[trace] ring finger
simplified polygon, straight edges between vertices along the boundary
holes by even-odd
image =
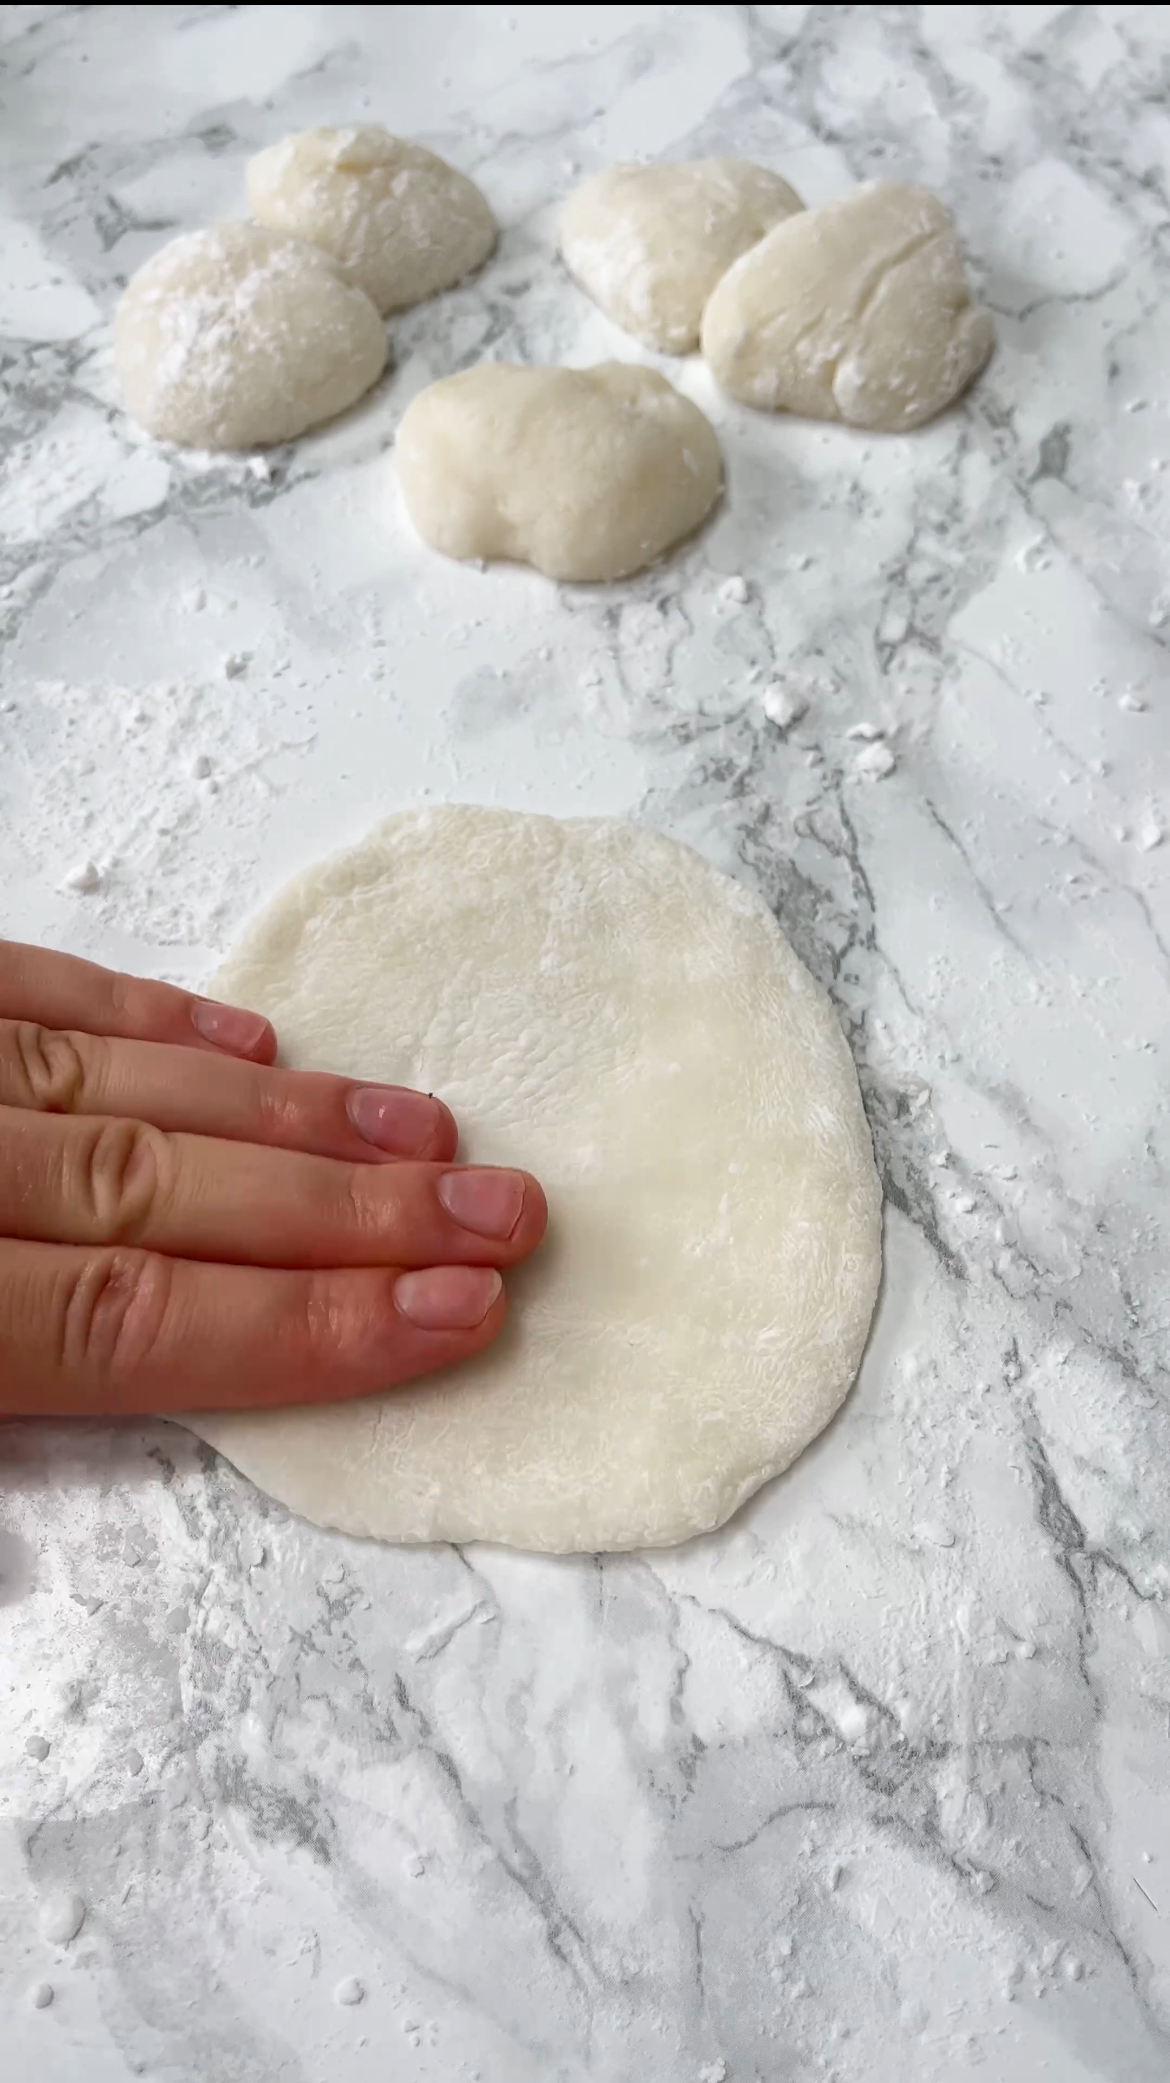
[[[168,1131],[252,1142],[352,1161],[376,1162],[388,1156],[450,1161],[457,1147],[457,1128],[449,1110],[435,1097],[401,1087],[379,1086],[322,1073],[288,1071],[222,1055],[187,1051],[178,1063],[171,1045],[50,1029],[36,1023],[0,1018],[0,1105],[44,1113],[141,1119]]]

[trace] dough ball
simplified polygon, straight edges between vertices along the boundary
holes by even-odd
[[[991,315],[970,302],[958,238],[942,202],[920,186],[876,180],[822,207],[791,217],[733,265],[713,292],[703,316],[702,352],[722,387],[751,405],[890,431],[906,431],[935,417],[961,393],[987,361],[995,339]]]
[[[680,355],[698,347],[703,306],[728,267],[778,223],[804,207],[788,183],[769,170],[731,157],[690,162],[614,166],[589,179],[568,198],[560,222],[560,249],[568,269],[606,315],[651,348]]]
[[[137,271],[120,300],[114,324],[115,360],[129,414],[152,434],[183,445],[220,451],[284,442],[337,415],[357,400],[379,378],[388,355],[385,328],[368,296],[342,279],[329,257],[302,242],[247,223],[228,222],[174,239]]]
[[[246,174],[249,208],[260,223],[310,241],[332,255],[349,280],[363,288],[383,313],[413,305],[458,282],[489,256],[498,232],[490,208],[475,183],[432,152],[374,126],[340,129],[319,128],[293,135],[252,158]]]
[[[397,1541],[486,1540],[565,1553],[669,1544],[716,1526],[807,1446],[841,1405],[861,1357],[880,1275],[880,1193],[853,1063],[830,1003],[792,951],[764,903],[682,845],[626,823],[452,807],[394,817],[357,849],[311,871],[280,895],[213,986],[220,997],[262,1007],[275,1019],[288,1063],[437,1090],[457,1112],[464,1160],[531,1167],[549,1193],[550,1234],[529,1264],[508,1276],[510,1319],[499,1341],[464,1367],[364,1401],[253,1414],[207,1413],[184,1420],[271,1494],[317,1523]]]
[[[706,417],[655,371],[612,361],[582,370],[489,363],[442,380],[418,394],[403,417],[397,444],[398,471],[408,511],[418,531],[431,546],[457,559],[508,559],[533,565],[556,580],[581,582],[614,579],[642,569],[697,527],[720,494],[722,470],[717,438]]]

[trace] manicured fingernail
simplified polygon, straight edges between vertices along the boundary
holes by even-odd
[[[501,1292],[502,1279],[496,1270],[454,1266],[433,1268],[401,1274],[394,1289],[396,1306],[411,1322],[422,1328],[436,1330],[470,1329],[481,1323]]]
[[[248,1055],[257,1047],[268,1031],[269,1023],[264,1017],[250,1011],[209,1001],[195,1001],[191,1013],[192,1022],[198,1033],[206,1040],[230,1053]]]
[[[405,1157],[418,1156],[433,1140],[441,1119],[441,1110],[438,1103],[424,1094],[405,1088],[353,1087],[346,1102],[350,1122],[365,1140],[380,1149]]]
[[[463,1168],[446,1173],[437,1184],[438,1197],[447,1211],[462,1227],[491,1239],[505,1239],[513,1235],[524,1207],[525,1183],[523,1175],[513,1170],[481,1168]]]

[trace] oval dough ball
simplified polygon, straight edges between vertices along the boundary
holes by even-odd
[[[697,528],[718,497],[723,477],[715,431],[702,413],[653,370],[612,362],[582,370],[489,363],[439,381],[417,395],[404,416],[396,443],[399,475],[409,515],[425,541],[451,558],[524,561],[559,581],[611,580],[642,569]]]
[[[173,240],[136,272],[118,304],[114,332],[115,360],[129,414],[153,435],[179,444],[214,450],[247,448],[286,441],[340,413],[362,396],[382,373],[388,355],[385,328],[368,296],[342,279],[328,257],[310,246],[251,224],[229,222]]]
[[[458,1116],[464,1161],[530,1167],[549,1194],[550,1234],[530,1263],[508,1277],[511,1318],[497,1343],[465,1366],[365,1401],[253,1414],[208,1412],[184,1420],[273,1496],[318,1523],[394,1541],[487,1540],[562,1553],[668,1544],[715,1527],[805,1448],[838,1409],[859,1366],[880,1273],[880,1193],[854,1067],[831,1004],[788,945],[765,904],[682,845],[629,824],[454,807],[395,816],[361,846],[296,880],[261,919],[213,987],[228,1001],[261,1006],[276,1022],[288,1063],[439,1091]]]
[[[767,169],[734,158],[713,158],[694,162],[614,166],[589,179],[568,198],[560,222],[560,250],[570,272],[609,318],[653,349],[682,355],[697,347],[705,302],[729,266],[777,224],[805,206],[784,179]]]
[[[364,289],[383,312],[412,306],[457,282],[488,258],[498,231],[488,203],[473,182],[434,153],[374,126],[343,129],[316,128],[287,138],[251,159],[246,174],[249,207],[259,223],[304,238],[330,253],[349,279]]]
[[[914,185],[877,180],[835,201],[786,220],[730,269],[711,295],[702,322],[702,352],[721,386],[751,405],[893,432],[917,427],[945,409],[985,365],[995,340],[991,314],[971,304],[959,243],[949,215],[937,197]]]

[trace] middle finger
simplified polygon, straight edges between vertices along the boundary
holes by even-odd
[[[546,1221],[545,1197],[536,1181],[520,1171],[409,1162],[375,1167],[206,1137],[164,1133],[138,1121],[64,1117],[0,1107],[0,1234],[35,1242],[138,1245],[170,1256],[285,1268],[457,1264],[508,1266],[527,1256],[541,1239]]]

